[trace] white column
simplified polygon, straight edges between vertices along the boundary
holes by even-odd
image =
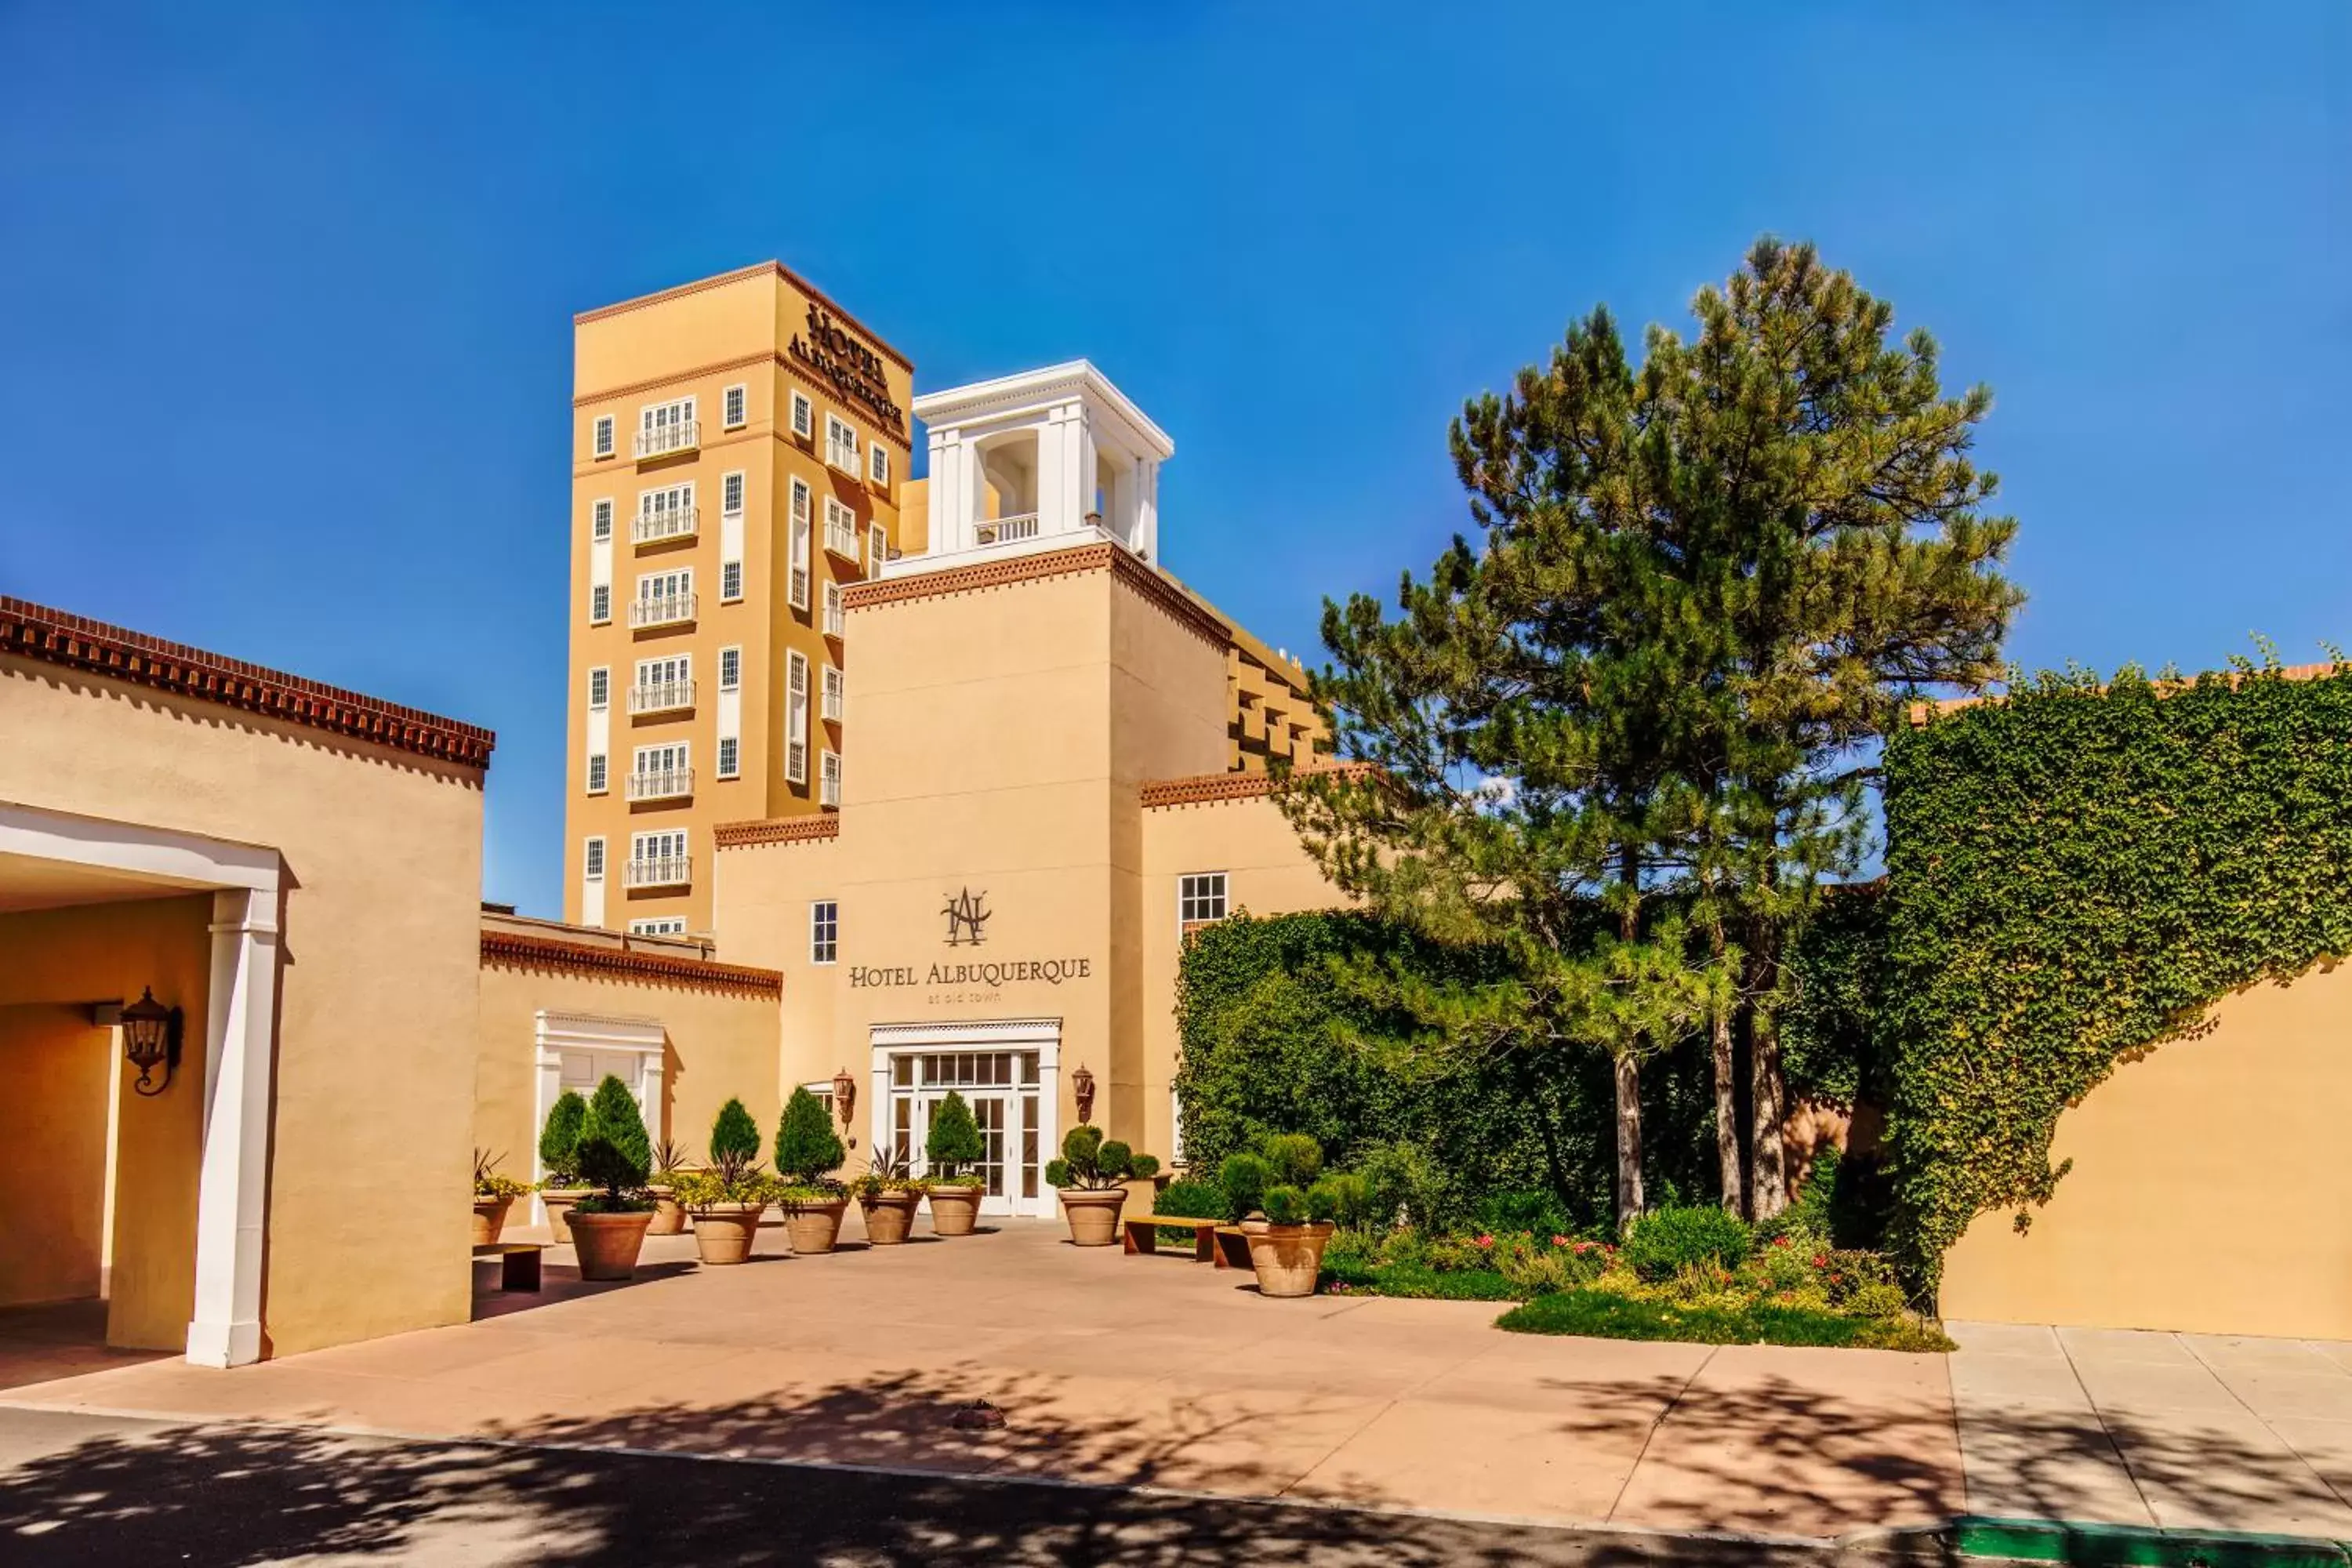
[[[226,1368],[260,1359],[260,1310],[278,954],[276,892],[238,889],[215,893],[206,1045],[205,1118],[199,1182],[194,1314],[188,1329],[186,1360],[193,1364]]]
[[[871,1067],[868,1098],[869,1112],[869,1161],[889,1143],[895,1132],[891,1122],[890,1087],[890,1063],[887,1052],[881,1048],[869,1046]],[[919,1170],[924,1158],[923,1150],[917,1148],[910,1151],[910,1161]]]
[[[534,1188],[530,1201],[530,1222],[537,1226],[547,1224],[546,1209],[535,1185],[549,1174],[539,1155],[537,1143],[550,1111],[562,1092],[562,1049],[549,1041],[548,1016],[543,1009],[535,1016],[535,1108],[530,1130],[531,1171]]]
[[[1138,553],[1149,560],[1157,561],[1157,481],[1159,463],[1153,459],[1139,459],[1136,468],[1135,522],[1133,542]]]
[[[1076,409],[1076,521],[1082,524],[1087,514],[1097,510],[1097,447],[1091,423],[1083,404]],[[1106,497],[1104,522],[1107,527],[1113,521],[1108,509],[1112,502]]]

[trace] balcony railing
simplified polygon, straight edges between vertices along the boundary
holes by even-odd
[[[690,592],[666,595],[640,597],[630,602],[630,624],[634,629],[691,622],[696,618],[696,595]]]
[[[686,420],[681,422],[661,425],[648,430],[642,430],[635,436],[635,457],[644,459],[694,449],[699,446],[699,421]]]
[[[840,638],[845,636],[845,616],[844,605],[838,595],[834,595],[824,606],[823,618],[823,634],[828,637]]]
[[[677,855],[632,858],[626,865],[626,886],[632,889],[687,886],[691,882],[691,855]]]
[[[843,522],[828,517],[824,524],[824,547],[827,552],[856,563],[861,556],[859,531],[854,521]]]
[[[633,521],[633,542],[639,544],[696,536],[698,525],[698,507],[679,507],[665,510],[639,513]]]
[[[677,798],[692,795],[694,774],[691,767],[634,772],[627,780],[627,798],[634,802]]]
[[[1031,512],[981,521],[976,526],[975,543],[984,546],[1024,541],[1038,537],[1040,525],[1038,513]]]
[[[630,710],[633,714],[642,715],[691,709],[696,705],[697,687],[692,679],[642,684],[633,688],[630,694]]]

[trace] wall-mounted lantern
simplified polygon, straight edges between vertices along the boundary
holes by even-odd
[[[153,999],[151,987],[143,987],[141,1000],[121,1007],[119,1017],[127,1060],[140,1070],[133,1090],[143,1096],[157,1096],[168,1088],[182,1057],[183,1014],[178,1007],[168,1007]],[[154,1083],[151,1076],[159,1064],[164,1070],[162,1083]]]
[[[1090,1123],[1095,1094],[1095,1079],[1089,1069],[1081,1063],[1072,1077],[1072,1085],[1079,1123]]]
[[[856,1089],[856,1080],[845,1067],[838,1070],[833,1081],[833,1090],[835,1111],[845,1131],[853,1121]]]

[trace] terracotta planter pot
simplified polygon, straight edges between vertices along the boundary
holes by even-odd
[[[478,1247],[494,1244],[499,1241],[509,1209],[514,1200],[510,1197],[478,1197],[473,1201],[472,1245]]]
[[[946,1185],[931,1187],[929,1195],[935,1235],[941,1237],[964,1237],[972,1235],[983,1193],[982,1187]]]
[[[648,1235],[665,1236],[679,1234],[685,1229],[687,1215],[684,1208],[676,1198],[672,1189],[667,1186],[657,1185],[647,1188],[647,1194],[655,1199],[654,1218],[647,1230]]]
[[[742,1264],[750,1255],[765,1204],[715,1204],[695,1209],[693,1231],[700,1261],[707,1266]]]
[[[1241,1227],[1248,1244],[1251,1263],[1262,1296],[1272,1298],[1298,1298],[1315,1295],[1322,1255],[1335,1226],[1331,1222],[1279,1226],[1262,1221],[1245,1221]]]
[[[1109,1246],[1118,1239],[1120,1215],[1128,1194],[1124,1186],[1098,1191],[1064,1189],[1058,1193],[1073,1242],[1080,1247]]]
[[[558,1244],[570,1243],[572,1238],[568,1226],[568,1212],[579,1200],[589,1195],[593,1188],[542,1190],[539,1195],[546,1212],[551,1238]]]
[[[589,1280],[622,1280],[631,1279],[652,1215],[650,1211],[617,1214],[573,1214],[568,1218],[581,1278]]]
[[[794,1253],[819,1254],[833,1250],[850,1200],[845,1196],[831,1201],[791,1201],[779,1205],[785,1217],[786,1233]]]
[[[915,1215],[922,1201],[922,1193],[912,1191],[887,1191],[877,1195],[861,1196],[860,1200],[868,1242],[875,1246],[901,1244],[906,1241]]]

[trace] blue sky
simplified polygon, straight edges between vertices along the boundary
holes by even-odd
[[[1168,565],[1274,643],[1311,650],[1323,595],[1390,587],[1467,521],[1444,446],[1460,402],[1545,354],[1570,316],[1606,300],[1629,326],[1671,321],[1762,231],[1805,238],[1943,341],[1949,380],[1990,382],[1999,400],[1979,447],[2022,524],[2013,568],[2032,596],[2011,645],[2020,662],[2214,666],[2261,629],[2297,660],[2352,630],[2352,9],[2335,0],[2216,4],[1431,7],[1212,5],[845,8],[831,28],[803,6],[0,5],[0,589],[495,727],[487,894],[550,913],[559,905],[571,313],[771,256],[807,274],[912,357],[927,387],[1087,355],[1173,435],[1161,538]]]

